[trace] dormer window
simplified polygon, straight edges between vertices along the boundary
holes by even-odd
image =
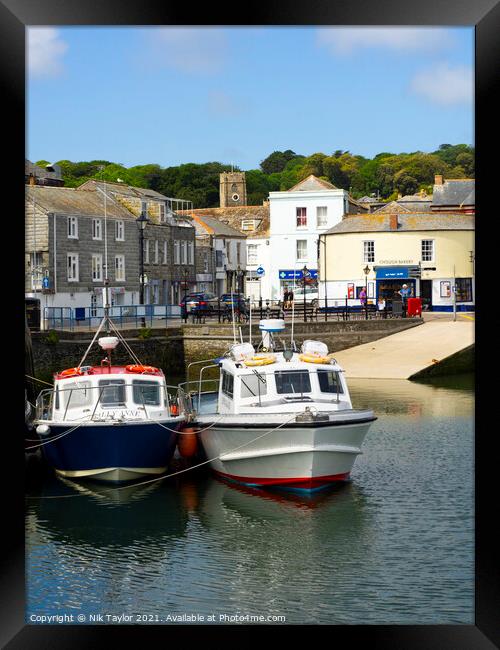
[[[254,231],[256,228],[256,220],[242,220],[241,225],[241,229],[245,231]]]

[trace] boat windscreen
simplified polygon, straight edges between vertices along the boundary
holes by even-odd
[[[311,392],[311,386],[310,382],[309,371],[295,370],[277,371],[275,373],[276,389],[278,394],[302,394]]]
[[[111,379],[109,380],[103,380],[99,381],[99,386],[102,391],[100,398],[100,403],[104,406],[125,406],[125,380]]]
[[[160,387],[158,382],[150,381],[135,380],[132,382],[133,390],[133,400],[135,404],[160,406]]]
[[[343,393],[342,385],[339,377],[339,373],[334,371],[327,370],[323,370],[319,369],[317,372],[321,392],[332,393]]]
[[[246,375],[240,375],[241,383],[241,398],[255,397],[264,396],[267,394],[267,385],[258,374],[250,374]]]

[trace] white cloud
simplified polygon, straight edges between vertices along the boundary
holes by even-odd
[[[242,114],[247,111],[248,107],[247,103],[240,99],[238,99],[222,91],[211,91],[208,96],[208,105],[211,112],[220,116],[234,117]]]
[[[331,28],[318,28],[317,33],[317,44],[329,50],[332,54],[341,55],[348,55],[366,48],[379,48],[402,52],[435,51],[451,45],[451,33],[443,28],[388,27],[333,27]]]
[[[472,66],[457,66],[453,68],[446,62],[441,62],[433,67],[422,71],[414,76],[411,82],[410,88],[415,93],[425,98],[434,103],[444,105],[448,105],[468,103],[472,102],[474,93],[474,79]]]
[[[150,41],[155,59],[157,64],[175,69],[184,73],[199,74],[214,74],[224,67],[227,47],[226,36],[223,30],[215,28],[167,28],[153,29],[150,36]]]
[[[69,46],[60,38],[59,31],[51,27],[37,27],[35,28],[28,28],[27,51],[27,55],[28,69],[30,74],[36,77],[52,77],[57,76],[63,72],[63,66],[62,59]]]

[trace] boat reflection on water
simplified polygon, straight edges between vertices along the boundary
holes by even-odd
[[[265,553],[268,546],[275,549],[288,544],[293,536],[299,533],[309,540],[319,551],[325,543],[330,546],[335,535],[370,535],[364,498],[362,489],[353,482],[348,482],[334,486],[325,491],[306,495],[278,489],[272,490],[240,485],[218,477],[207,481],[200,495],[198,512],[201,523],[215,533],[221,534],[219,539],[234,543],[234,537],[237,533],[254,552],[259,545],[261,552]],[[243,529],[230,531],[235,524],[238,529],[241,525],[263,525],[271,535],[251,535]],[[253,536],[253,543],[248,543]]]
[[[51,542],[64,542],[67,552],[78,547],[87,546],[91,549],[142,547],[154,545],[158,551],[162,548],[161,543],[184,535],[187,521],[186,511],[178,493],[163,480],[143,485],[131,485],[120,489],[96,482],[79,482],[55,476],[45,482],[38,496],[28,499],[27,521],[28,533],[33,526],[34,540],[45,534]]]

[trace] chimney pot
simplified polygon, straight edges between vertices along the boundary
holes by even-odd
[[[435,185],[443,185],[443,176],[441,175],[435,175]]]

